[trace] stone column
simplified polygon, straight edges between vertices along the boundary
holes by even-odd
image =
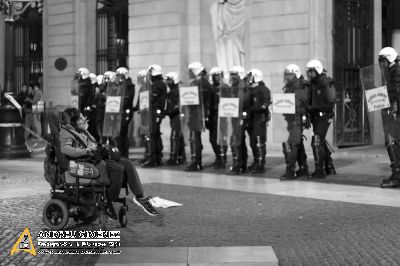
[[[382,48],[382,0],[374,0],[374,50],[374,63],[377,63],[376,59],[379,52]],[[384,136],[382,128],[381,112],[373,112],[373,113],[369,115],[369,120],[373,144],[384,144]]]

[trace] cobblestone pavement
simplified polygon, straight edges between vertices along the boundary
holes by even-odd
[[[125,247],[150,246],[250,246],[269,245],[273,247],[281,265],[400,265],[400,228],[398,224],[400,213],[398,208],[366,205],[271,195],[161,184],[145,184],[145,191],[153,195],[182,203],[183,207],[161,209],[156,217],[146,216],[129,200],[128,227],[121,229],[121,245]],[[40,229],[45,229],[41,219],[42,207],[49,198],[46,194],[37,196],[0,200],[0,264],[5,265],[43,264],[54,265],[93,265],[97,260],[98,256],[72,255],[38,255],[34,258],[29,254],[21,254],[10,257],[6,256],[10,251],[12,245],[24,228],[28,226],[35,239]],[[71,219],[68,229],[73,230],[98,229],[97,225],[75,226]],[[113,222],[109,229],[118,228],[117,224]]]

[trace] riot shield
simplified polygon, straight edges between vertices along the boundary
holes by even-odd
[[[103,137],[109,137],[114,138],[119,137],[120,133],[122,116],[123,103],[125,92],[126,84],[126,80],[121,80],[117,82],[113,81],[109,81],[107,84],[106,93],[106,102],[104,118],[103,129]]]
[[[367,115],[371,133],[374,132],[374,127],[383,125],[385,132],[385,123],[383,123],[382,119],[387,119],[388,117],[394,115],[395,117],[397,113],[378,111],[384,109],[391,107],[386,86],[387,82],[382,73],[380,66],[376,64],[360,68],[360,79],[362,87],[363,93],[363,104],[367,109]],[[352,101],[347,92],[344,101],[346,103]]]
[[[243,88],[240,88],[240,85],[230,87],[225,84],[221,84],[219,94],[218,119],[218,124],[217,143],[222,147],[226,146],[235,147],[240,147],[242,129],[241,131],[242,112],[241,101],[240,102],[241,96],[243,99]]]
[[[143,135],[148,137],[150,134],[150,126],[151,122],[150,109],[150,84],[147,82],[143,82],[139,90],[139,100],[138,98],[139,103],[140,123],[139,130],[139,134],[143,136]]]
[[[194,132],[201,132],[204,128],[203,98],[203,93],[202,88],[201,81],[191,83],[191,86],[187,87],[180,87],[179,90],[180,116],[181,128],[184,139],[184,143],[190,143],[191,134]]]

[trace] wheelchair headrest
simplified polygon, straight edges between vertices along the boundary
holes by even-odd
[[[58,105],[48,109],[47,117],[48,117],[49,126],[50,130],[50,134],[54,137],[58,139],[60,130],[61,128],[62,114],[65,109],[69,108],[69,106],[62,105]]]

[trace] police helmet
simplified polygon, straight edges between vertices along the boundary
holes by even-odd
[[[232,66],[230,69],[230,74],[235,74],[239,76],[241,78],[239,79],[244,79],[245,75],[245,71],[243,67],[239,66]]]
[[[81,67],[83,68],[79,68],[77,72],[77,73],[82,79],[86,79],[89,78],[90,72],[87,68]]]
[[[398,55],[398,54],[394,48],[390,47],[386,47],[382,49],[381,50],[379,53],[379,58],[384,58],[388,59],[389,62],[392,63],[395,61]]]
[[[162,75],[162,70],[161,66],[160,66],[156,64],[153,64],[148,67],[148,72],[149,70],[152,76]]]
[[[323,71],[324,69],[322,63],[318,60],[314,59],[310,61],[306,64],[306,67],[307,71],[315,69],[314,70],[320,75]]]
[[[260,82],[263,80],[263,73],[258,69],[254,68],[252,69],[248,72],[248,75],[252,76],[251,77],[255,83]]]
[[[295,75],[298,80],[301,76],[301,72],[299,66],[295,64],[290,64],[285,68],[284,73],[285,74],[291,73],[295,74]]]
[[[202,71],[206,70],[205,69],[202,63],[201,63],[197,61],[190,63],[188,67],[193,73],[195,75],[199,75]]]
[[[175,83],[173,84],[178,84],[179,82],[178,74],[175,72],[170,72],[166,75],[167,79],[173,80],[172,81]]]

